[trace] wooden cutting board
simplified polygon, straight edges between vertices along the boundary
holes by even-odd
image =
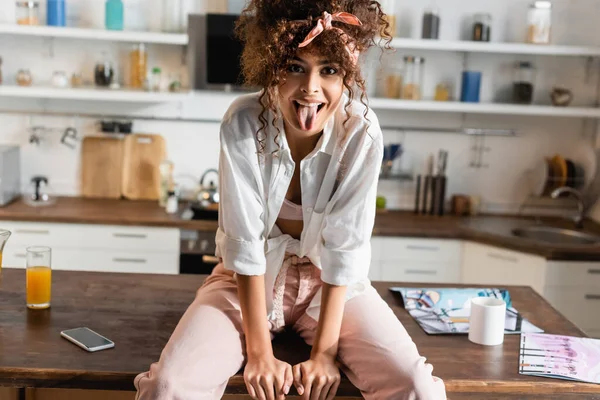
[[[131,134],[126,137],[124,144],[123,175],[122,186],[122,193],[125,198],[136,200],[158,200],[160,192],[160,163],[166,158],[166,148],[164,139],[161,135],[145,134]]]
[[[88,136],[83,138],[81,152],[81,192],[83,197],[92,198],[113,198],[117,199],[121,197],[122,171],[124,142],[121,138],[106,136]]]

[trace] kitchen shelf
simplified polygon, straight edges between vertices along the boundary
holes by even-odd
[[[188,45],[188,35],[185,33],[181,34],[154,32],[130,31],[114,31],[102,29],[92,29],[61,27],[37,26],[29,26],[14,24],[0,24],[0,34],[26,36],[36,36],[44,38],[65,38],[91,40],[119,42],[141,43],[152,44],[163,44],[183,46]]]
[[[401,100],[381,98],[372,98],[369,102],[370,107],[376,110],[394,110],[460,113],[481,114],[504,115],[538,116],[551,117],[582,118],[600,118],[600,108],[560,107],[537,105],[527,105],[484,103],[445,102],[431,101],[423,101]]]
[[[470,41],[457,41],[418,39],[401,38],[394,38],[390,45],[396,49],[425,50],[455,52],[484,53],[509,54],[537,55],[558,56],[573,56],[596,57],[600,56],[600,47],[586,46],[544,45],[539,45],[520,43],[480,42]]]
[[[104,101],[134,103],[163,103],[168,102],[183,101],[191,97],[190,92],[149,92],[140,90],[122,89],[79,88],[64,88],[42,87],[33,86],[29,87],[11,86],[4,86],[0,85],[0,98],[4,97],[64,100],[93,101]]]

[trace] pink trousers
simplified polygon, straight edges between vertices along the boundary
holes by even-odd
[[[237,285],[232,273],[219,264],[198,291],[195,299],[183,316],[163,351],[158,362],[152,364],[149,371],[138,375],[134,382],[137,392],[136,400],[205,400],[220,399],[224,393],[228,380],[240,370],[245,360],[245,345],[243,333],[241,310],[237,293]],[[390,308],[373,289],[346,302],[340,336],[338,356],[344,372],[366,399],[397,400],[445,400],[446,396],[443,382],[432,376],[432,366],[425,363],[425,358],[420,356],[414,343]],[[308,344],[312,345],[316,331],[317,322],[305,313],[310,302],[321,285],[320,270],[312,264],[296,265],[288,269],[283,302],[285,323],[296,331]]]

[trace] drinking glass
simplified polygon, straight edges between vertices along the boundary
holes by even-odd
[[[31,309],[45,309],[50,307],[51,291],[51,248],[42,246],[33,246],[26,249],[26,299],[27,307]]]

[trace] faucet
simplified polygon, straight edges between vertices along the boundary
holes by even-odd
[[[564,193],[567,193],[571,195],[576,198],[578,207],[578,214],[574,218],[575,227],[578,229],[583,229],[583,223],[585,211],[586,210],[582,193],[573,188],[567,187],[559,187],[552,192],[551,196],[554,200]]]

